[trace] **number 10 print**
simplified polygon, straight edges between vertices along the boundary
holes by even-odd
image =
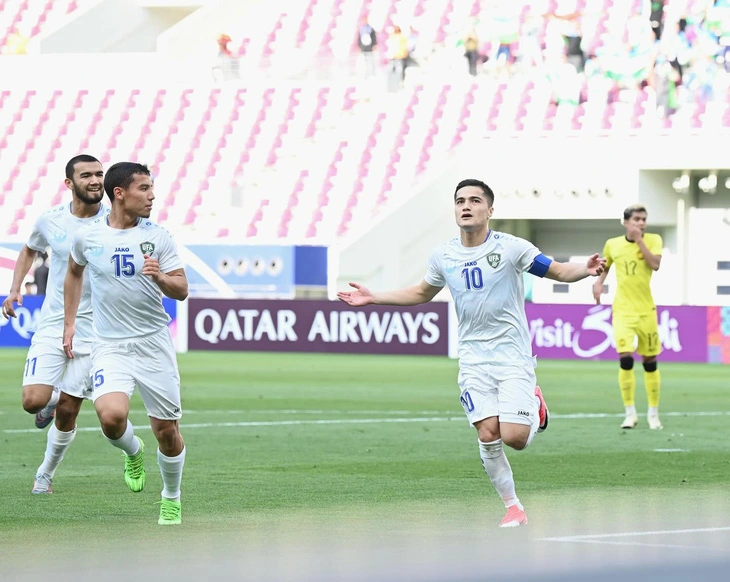
[[[473,268],[464,268],[461,273],[465,281],[466,287],[467,290],[476,289],[481,289],[483,286],[483,277],[481,269],[478,266]]]

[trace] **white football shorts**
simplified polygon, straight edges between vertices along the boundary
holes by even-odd
[[[78,398],[91,398],[91,386],[89,376],[91,365],[90,344],[80,344],[74,351],[75,359],[68,359],[64,351],[60,337],[58,341],[46,340],[32,342],[27,354],[23,375],[22,385],[26,386],[39,384],[57,387],[63,392]]]
[[[536,379],[534,358],[519,364],[461,364],[459,370],[458,383],[461,391],[460,400],[470,424],[498,415],[500,422],[528,425],[536,429],[539,424],[539,402],[535,395]]]
[[[166,327],[159,331],[138,339],[119,341],[99,341],[94,344],[91,355],[92,365],[90,374],[93,400],[111,392],[122,392],[131,397],[137,386],[149,416],[163,420],[176,420],[182,417],[180,390],[180,380],[175,351],[169,329]]]

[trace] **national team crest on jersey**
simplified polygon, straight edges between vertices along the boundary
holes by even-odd
[[[501,261],[501,255],[498,253],[491,253],[487,255],[486,259],[488,263],[491,267],[496,269],[500,263]]]
[[[148,255],[152,255],[153,252],[155,248],[154,244],[150,242],[144,242],[140,244],[141,251],[145,254]]]

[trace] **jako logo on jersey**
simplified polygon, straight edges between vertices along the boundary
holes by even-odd
[[[477,261],[469,261],[471,262],[466,262],[464,265],[464,267],[468,267],[475,266],[477,265]]]
[[[524,416],[529,417],[530,415],[530,413],[522,410],[518,410],[517,414],[519,415],[517,416]]]
[[[140,244],[141,251],[145,254],[150,255],[152,254],[155,248],[154,244],[150,242],[144,242]]]
[[[492,253],[486,256],[486,258],[489,265],[493,268],[497,268],[501,261],[501,255],[498,253]]]
[[[129,252],[129,248],[127,247],[116,247],[114,252]]]

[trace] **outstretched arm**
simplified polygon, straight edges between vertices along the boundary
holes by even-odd
[[[10,291],[2,305],[2,313],[5,318],[16,317],[14,305],[22,306],[23,297],[20,290],[22,282],[32,265],[36,255],[36,251],[24,245],[19,253],[15,266]]]
[[[63,347],[67,357],[74,359],[73,348],[73,338],[75,334],[75,328],[76,314],[78,310],[82,293],[83,277],[85,266],[79,265],[70,255],[67,273],[64,282],[64,320]]]
[[[575,263],[570,262],[566,263],[562,263],[555,261],[551,263],[545,276],[550,279],[568,283],[579,281],[589,276],[600,276],[605,270],[606,259],[600,258],[598,254],[593,254],[585,264]]]
[[[338,299],[352,306],[363,306],[371,304],[407,306],[422,304],[431,301],[442,288],[433,286],[422,280],[418,285],[397,290],[384,292],[373,293],[368,289],[356,283],[348,283],[356,290],[348,292],[337,292]]]

